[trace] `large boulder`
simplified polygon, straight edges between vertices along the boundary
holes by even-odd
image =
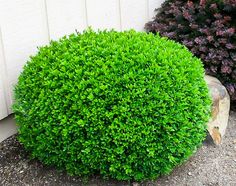
[[[211,119],[208,124],[208,131],[213,140],[216,145],[218,145],[221,143],[227,127],[229,115],[230,105],[230,98],[228,93],[226,89],[221,83],[219,80],[213,77],[206,75],[205,77],[205,81],[207,82],[211,95],[213,101],[212,106],[212,111],[211,115],[212,115]]]

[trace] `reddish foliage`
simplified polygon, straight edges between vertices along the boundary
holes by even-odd
[[[165,36],[175,40],[183,44],[198,57],[201,58],[204,63],[206,73],[214,76],[220,79],[222,83],[226,86],[230,94],[232,100],[236,101],[236,21],[236,0],[168,0],[163,3],[162,7],[158,9],[154,20],[147,23],[145,27],[147,31],[155,33],[158,32],[163,36]]]

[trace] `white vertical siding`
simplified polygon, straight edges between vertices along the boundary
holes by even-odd
[[[28,59],[30,55],[36,52],[37,46],[46,44],[48,41],[48,36],[47,29],[45,21],[45,17],[44,0],[11,0],[7,1],[1,1],[0,12],[0,20],[2,35],[2,39],[4,51],[5,61],[5,68],[6,72],[8,81],[8,86],[12,88],[8,98],[11,105],[12,102],[12,90],[14,85],[17,81],[17,78],[23,66]]]
[[[154,9],[158,7],[165,0],[0,0],[0,83],[0,119],[4,118],[11,112],[10,107],[12,103],[12,92],[14,84],[16,84],[18,76],[23,66],[29,58],[29,56],[35,54],[37,47],[48,43],[50,39],[57,39],[76,30],[81,31],[90,26],[94,29],[107,29],[126,30],[132,28],[142,32],[146,22],[154,16]]]
[[[148,20],[148,1],[146,0],[120,0],[121,17],[122,29],[123,30],[134,29],[139,31],[143,31],[144,27],[144,25]]]
[[[8,110],[6,102],[5,89],[4,91],[3,80],[1,76],[0,79],[1,77],[0,82],[0,118],[3,118],[7,116],[8,114]]]
[[[6,94],[8,91],[8,81],[5,68],[6,67],[5,64],[4,54],[2,42],[1,29],[0,27],[0,119],[3,118],[9,114],[7,99],[8,96]]]
[[[113,28],[117,30],[120,30],[120,23],[119,4],[119,0],[86,0],[87,16],[88,21],[88,25],[95,29],[111,29]]]
[[[65,35],[75,32],[75,30],[82,31],[87,27],[86,10],[86,1],[84,0],[47,0],[46,3],[48,19],[49,31],[50,35],[50,39],[57,39]]]

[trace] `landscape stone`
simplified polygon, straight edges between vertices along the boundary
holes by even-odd
[[[213,103],[212,104],[211,114],[211,118],[207,125],[208,125],[208,131],[213,140],[213,141],[217,146],[221,143],[227,127],[229,115],[230,105],[230,98],[228,93],[226,89],[217,78],[216,78],[206,75],[205,80],[209,88]]]

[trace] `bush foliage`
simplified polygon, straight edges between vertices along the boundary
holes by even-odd
[[[146,24],[146,30],[154,33],[158,32],[162,35],[175,40],[183,44],[189,48],[194,55],[202,59],[207,73],[216,77],[225,85],[231,97],[231,100],[236,100],[236,21],[236,0],[198,0],[194,1],[180,0],[167,0],[158,11],[154,20]]]
[[[101,175],[123,180],[142,180],[155,178],[159,175],[167,173],[192,154],[205,137],[206,122],[208,121],[211,102],[206,84],[203,78],[204,72],[201,61],[195,57],[183,46],[160,36],[132,31],[119,32],[113,31],[97,31],[88,30],[80,34],[73,34],[68,37],[64,37],[58,41],[53,41],[47,46],[40,48],[38,53],[29,60],[20,76],[15,89],[15,100],[14,107],[15,115],[19,128],[19,140],[34,156],[46,164],[55,165],[73,175],[87,175],[100,173]]]

